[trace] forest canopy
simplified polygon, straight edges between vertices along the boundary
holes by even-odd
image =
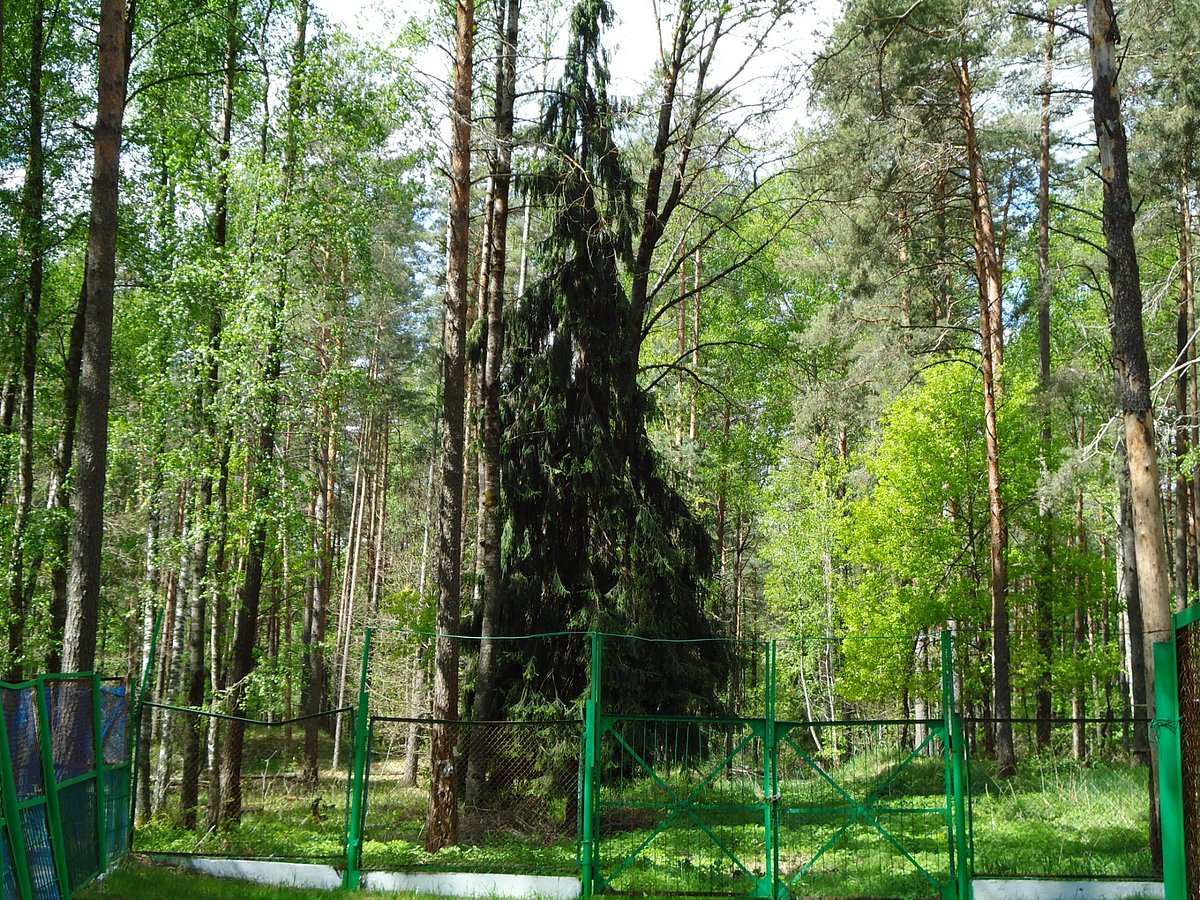
[[[601,0],[455,0],[413,13],[381,4],[374,28],[350,32],[306,0],[8,0],[0,6],[0,622],[0,667],[10,681],[61,668],[148,675],[159,700],[243,716],[289,718],[345,705],[368,628],[402,627],[418,635],[420,670],[403,675],[413,706],[440,719],[577,708],[588,690],[586,631],[678,639],[903,637],[875,655],[812,653],[785,660],[796,710],[817,692],[835,719],[900,695],[906,714],[932,703],[938,633],[955,633],[958,689],[1002,775],[1019,765],[1012,721],[1035,720],[1034,747],[1048,745],[1053,718],[1145,720],[1153,668],[1143,649],[1200,587],[1200,410],[1194,289],[1197,79],[1188,6],[1149,3],[1127,17],[1105,4],[1010,8],[977,0],[848,0],[819,34],[801,5],[783,0],[669,0],[639,23],[654,30],[644,78],[627,78],[612,35],[629,8]],[[714,641],[625,657],[614,707],[670,714],[729,711],[746,688],[731,644]],[[240,815],[241,725],[205,754],[189,729],[183,765],[219,768],[225,818]],[[494,642],[549,630],[576,635],[557,646]],[[1075,754],[1115,735],[1073,726]],[[478,637],[467,654],[433,634]],[[1144,724],[1127,739],[1145,750]]]

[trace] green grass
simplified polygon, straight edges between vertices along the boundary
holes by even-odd
[[[975,869],[977,875],[1153,878],[1149,847],[1147,770],[1144,766],[1122,761],[1083,763],[1060,759],[1030,758],[1021,761],[1016,778],[998,781],[990,764],[973,761],[972,777]]]
[[[389,893],[313,890],[257,885],[236,880],[200,875],[131,858],[101,880],[93,883],[75,894],[78,900],[335,900],[352,897],[361,900],[413,900],[419,895]]]
[[[809,766],[796,746],[782,745],[778,760],[780,800],[777,807],[779,868],[798,897],[934,897],[951,876],[943,760],[940,756],[917,756],[894,778],[907,754],[869,743],[870,733],[862,728],[850,758],[827,746],[814,757],[854,802]],[[723,753],[698,753],[655,764],[656,778],[633,764],[607,768],[601,787],[599,873],[616,890],[652,893],[684,891],[749,894],[766,867],[760,760],[749,748],[726,761]],[[1058,759],[1025,758],[1015,779],[997,780],[987,761],[975,760],[972,771],[975,871],[977,875],[1150,878],[1145,769],[1128,761],[1082,763]],[[575,834],[574,780],[547,776],[510,782],[481,809],[462,809],[459,845],[430,855],[423,847],[427,794],[423,787],[405,785],[394,758],[374,762],[362,854],[364,870],[433,870],[578,875]],[[173,828],[171,809],[136,834],[135,850],[341,862],[345,776],[326,770],[315,793],[281,771],[274,758],[247,778],[247,810],[240,828],[199,834]]]

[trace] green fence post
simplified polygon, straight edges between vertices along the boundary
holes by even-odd
[[[36,680],[36,697],[39,722],[39,741],[47,806],[48,832],[52,856],[59,881],[62,900],[70,900],[71,893],[65,853],[65,841],[63,835],[53,751],[53,732],[50,719],[45,676],[38,676]]]
[[[943,707],[948,738],[950,744],[954,826],[954,873],[956,896],[961,900],[969,900],[972,896],[972,866],[968,847],[965,797],[968,789],[965,776],[965,744],[962,718],[956,708],[953,675],[953,647],[952,636],[949,630],[942,631]]]
[[[369,695],[368,672],[373,629],[368,627],[365,632],[354,740],[354,748],[350,802],[348,808],[346,859],[347,863],[343,883],[346,889],[358,889],[361,884],[362,815],[365,786],[367,735],[369,724]]]
[[[581,894],[584,899],[594,896],[597,841],[596,827],[597,765],[600,730],[599,716],[600,712],[602,650],[602,637],[600,632],[592,631],[590,635],[591,647],[590,696],[585,703],[582,789],[581,806],[581,825],[579,839],[579,852],[581,879]]]
[[[26,851],[24,835],[15,783],[15,776],[9,744],[7,726],[7,715],[4,705],[0,702],[0,797],[2,801],[18,888],[22,900],[33,900],[32,884]]]
[[[787,893],[780,883],[776,807],[778,796],[778,777],[776,767],[777,752],[775,726],[776,711],[775,682],[776,644],[773,640],[764,643],[764,720],[763,724],[764,798],[764,845],[765,858],[763,881],[758,885],[756,893],[761,897],[774,897]]]
[[[1171,900],[1188,896],[1184,826],[1182,774],[1182,759],[1176,646],[1174,640],[1154,643],[1155,692],[1156,714],[1153,724],[1157,733],[1162,851],[1165,896]]]
[[[106,872],[108,865],[106,831],[105,827],[107,808],[103,744],[103,718],[102,683],[98,673],[93,673],[91,681],[93,705],[94,753],[94,768],[96,799],[96,825],[98,874]]]

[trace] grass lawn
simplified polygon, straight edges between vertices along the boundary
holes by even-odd
[[[1063,759],[1033,757],[1021,761],[1014,779],[996,779],[992,763],[978,760],[972,764],[972,789],[975,875],[979,876],[1039,876],[1155,878],[1149,847],[1147,768],[1138,764],[1124,761],[1077,762]]]
[[[200,875],[150,863],[140,858],[130,858],[105,878],[86,887],[75,895],[80,900],[319,900],[334,900],[353,897],[359,900],[414,900],[420,895],[388,893],[313,890],[256,885],[241,881]]]
[[[863,749],[849,758],[821,760],[829,779],[806,763],[796,745],[782,747],[778,760],[779,802],[775,809],[780,873],[791,888],[802,897],[935,897],[951,877],[944,760],[939,756],[908,758],[905,752],[872,749],[863,737]],[[719,755],[660,770],[653,778],[633,765],[607,772],[600,788],[598,876],[613,890],[635,892],[697,891],[748,895],[767,869],[760,760],[748,750],[726,765]],[[975,872],[978,876],[1095,878],[1152,878],[1148,838],[1146,768],[1125,760],[1086,762],[1027,756],[1014,779],[997,779],[990,761],[973,759],[971,775]],[[364,870],[432,870],[578,875],[573,781],[548,775],[509,784],[492,809],[463,806],[460,845],[431,856],[422,848],[427,789],[404,784],[396,761],[378,757],[373,762],[364,833]],[[134,850],[307,860],[343,864],[345,776],[326,769],[316,791],[275,772],[253,772],[246,780],[246,808],[241,827],[213,832],[184,832],[172,826],[172,809],[135,833]],[[247,887],[244,895],[226,883],[195,879],[196,889],[116,887],[96,897],[301,897],[330,895]],[[135,868],[129,878],[196,878]]]

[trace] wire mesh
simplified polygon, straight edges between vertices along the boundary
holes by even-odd
[[[0,885],[3,889],[3,896],[7,898],[16,898],[18,894],[16,874],[12,857],[12,851],[7,836],[7,831],[3,826],[4,822],[0,821]]]
[[[914,897],[937,895],[951,880],[951,828],[943,725],[937,721],[895,721],[781,724],[776,767],[777,774],[780,878],[789,889],[803,896]]]
[[[0,830],[0,880],[6,897],[31,896],[40,900],[53,900],[73,893],[98,875],[106,863],[118,860],[128,849],[130,768],[127,727],[118,723],[128,720],[128,694],[123,684],[104,686],[94,674],[39,676],[34,683],[0,686],[0,694],[8,756],[0,761],[0,793],[3,797],[3,821],[14,827]],[[103,745],[97,738],[105,733],[104,722],[110,723]],[[16,845],[10,841],[15,834],[22,839]],[[23,893],[27,875],[30,894]]]
[[[764,751],[760,724],[751,720],[683,719],[669,721],[643,717],[617,718],[601,737],[597,834],[599,841],[599,874],[607,890],[752,895],[765,873],[767,848],[763,771]]]
[[[454,729],[458,783],[459,845],[430,855],[424,849],[430,766],[429,747],[434,720],[399,717],[375,717],[371,719],[368,755],[368,776],[363,835],[363,868],[379,870],[437,869],[445,871],[480,871],[522,874],[572,874],[577,871],[578,769],[581,723],[575,719],[554,719],[447,723]]]
[[[129,698],[126,686],[122,684],[103,684],[101,690],[101,734],[103,753],[103,760],[106,765],[118,765],[129,761]]]
[[[24,852],[29,870],[32,890],[36,900],[57,900],[61,895],[51,845],[45,781],[41,755],[42,737],[37,708],[37,688],[33,685],[0,687],[16,799],[22,807],[18,813],[24,842],[24,848],[12,848],[17,852]]]
[[[61,783],[94,771],[96,760],[94,727],[93,682],[90,678],[48,679],[45,684],[47,707],[55,780]]]
[[[1153,867],[1149,835],[1148,758],[1125,746],[1111,728],[1115,723],[1106,719],[1052,718],[1050,744],[1038,750],[1033,742],[1018,742],[1017,771],[1013,777],[997,778],[994,757],[986,751],[987,730],[997,724],[991,719],[967,719],[971,753],[970,768],[971,833],[975,874],[980,877],[1153,879],[1159,877]],[[1071,746],[1083,742],[1089,753],[1076,759]],[[1017,735],[1033,720],[1019,719],[1012,723]]]
[[[1187,887],[1189,900],[1200,899],[1200,835],[1198,831],[1200,818],[1200,623],[1192,623],[1176,629],[1176,645],[1177,655],[1184,821],[1184,833]]]
[[[103,763],[108,767],[103,776],[105,805],[103,826],[106,858],[111,860],[122,857],[130,849],[131,753],[129,724],[130,714],[130,696],[127,684],[121,683],[103,683],[101,690],[101,714],[100,731]]]
[[[69,890],[73,892],[95,875],[99,868],[99,850],[97,838],[97,796],[95,780],[87,779],[58,790],[58,801]]]
[[[485,720],[561,719],[579,717],[590,683],[591,635],[578,632],[493,637],[486,642],[476,636],[443,636],[397,628],[381,628],[374,633],[368,671],[371,711],[377,717],[427,718],[432,715],[431,698],[434,652],[438,640],[451,642],[458,658],[460,686],[464,695],[463,718]],[[487,692],[487,714],[476,714],[475,708],[481,689]],[[485,647],[487,652],[486,673],[481,670]]]
[[[149,758],[151,781],[147,823],[136,828],[133,844],[136,851],[259,859],[313,860],[339,863],[345,861],[345,822],[354,717],[346,709],[280,723],[246,722],[242,749],[240,817],[228,818],[222,804],[220,771],[211,761],[225,756],[221,743],[229,724],[227,719],[197,710],[147,703],[147,713],[154,712]],[[184,763],[189,741],[201,752],[200,764],[186,769]],[[195,798],[195,806],[185,809],[183,797]],[[306,748],[306,739],[312,739],[313,755]],[[207,748],[214,747],[218,752],[209,758]]]
[[[44,780],[42,768],[41,750],[35,686],[0,688],[0,695],[3,699],[10,758],[18,800],[24,800],[44,794]]]
[[[21,811],[21,823],[25,846],[26,859],[30,871],[31,883],[35,900],[57,900],[61,895],[57,872],[53,857],[46,806],[43,804],[26,808]]]

